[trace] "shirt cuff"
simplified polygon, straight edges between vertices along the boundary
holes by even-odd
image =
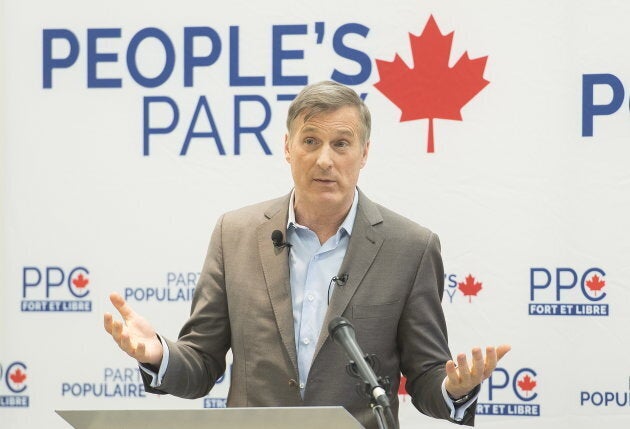
[[[161,342],[163,349],[163,355],[161,363],[157,373],[152,369],[143,363],[139,363],[140,369],[151,377],[150,387],[157,388],[162,384],[162,380],[167,369],[169,358],[169,351],[167,343],[159,334],[156,334]]]
[[[442,384],[441,388],[444,399],[450,411],[450,418],[455,421],[461,421],[469,407],[477,400],[480,390],[479,388],[475,389],[471,392],[470,398],[464,403],[459,405],[455,405],[449,395],[445,388],[446,378],[445,378]]]

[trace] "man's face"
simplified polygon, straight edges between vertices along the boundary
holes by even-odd
[[[296,194],[296,207],[315,204],[322,208],[339,209],[349,208],[359,176],[360,169],[366,164],[370,142],[362,143],[362,131],[358,109],[352,106],[343,106],[336,110],[317,114],[304,121],[304,114],[297,116],[285,138],[285,157],[291,166]]]

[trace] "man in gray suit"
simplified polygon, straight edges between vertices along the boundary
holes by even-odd
[[[341,347],[331,340],[326,328],[332,319],[342,315],[353,322],[358,342],[366,353],[375,355],[380,363],[379,375],[390,377],[392,410],[397,416],[400,373],[407,377],[406,388],[415,406],[426,415],[472,426],[479,384],[491,374],[500,358],[509,351],[509,346],[487,347],[485,356],[479,347],[472,350],[472,365],[462,353],[452,362],[441,304],[444,276],[438,237],[434,233],[369,200],[357,187],[359,173],[368,159],[371,120],[367,107],[354,91],[333,81],[306,86],[289,107],[284,155],[291,167],[295,188],[286,196],[224,214],[216,224],[194,297],[191,313],[176,342],[158,336],[149,323],[134,312],[118,293],[109,297],[124,321],[114,320],[112,314],[105,314],[104,325],[121,349],[140,362],[147,391],[189,398],[204,397],[224,372],[226,352],[232,348],[233,360],[228,406],[293,406],[342,405],[369,429],[377,426],[367,400],[355,391],[356,381],[348,377],[345,370],[347,360]]]

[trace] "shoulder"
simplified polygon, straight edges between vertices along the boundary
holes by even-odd
[[[411,242],[417,244],[420,242],[426,245],[431,241],[437,241],[437,235],[430,229],[378,203],[372,201],[363,194],[360,200],[361,215],[365,216],[366,220],[387,239],[392,240],[397,240],[402,243],[407,243]]]
[[[255,227],[261,223],[278,214],[282,214],[288,210],[289,195],[284,196],[260,202],[229,211],[223,214],[220,221],[225,225],[229,225],[237,227]]]
[[[438,235],[428,228],[408,218],[382,206],[378,206],[383,214],[383,228],[384,234],[389,241],[396,244],[398,248],[417,251],[420,255],[424,255],[426,251],[441,253],[441,246]]]

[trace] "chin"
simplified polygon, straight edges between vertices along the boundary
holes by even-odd
[[[326,204],[335,205],[343,204],[346,199],[346,196],[338,192],[321,192],[314,196],[314,200],[322,204]]]

